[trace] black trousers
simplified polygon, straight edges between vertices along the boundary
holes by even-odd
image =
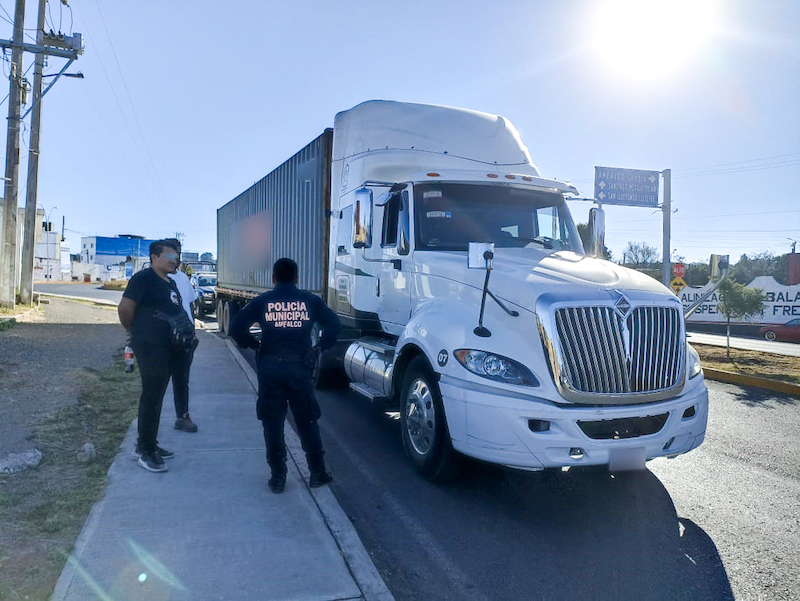
[[[259,391],[257,405],[257,416],[262,422],[268,462],[273,476],[285,476],[287,471],[286,466],[286,451],[284,435],[284,427],[288,404],[291,408],[297,430],[311,472],[316,473],[325,471],[323,446],[317,421],[321,416],[321,411],[314,394],[311,378],[313,369],[300,362],[286,362],[268,358],[260,358],[258,366]]]
[[[143,451],[155,451],[163,398],[171,377],[180,380],[186,378],[185,401],[188,405],[188,375],[193,353],[168,345],[134,344],[132,347],[138,364],[141,377],[142,387],[138,411],[138,443]],[[178,401],[176,396],[176,410]]]
[[[176,359],[171,375],[173,387],[174,405],[177,418],[182,418],[185,414],[189,412],[189,388],[190,370],[194,354],[194,348],[189,352],[184,353]]]

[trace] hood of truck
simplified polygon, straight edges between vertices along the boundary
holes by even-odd
[[[542,294],[548,293],[558,296],[581,297],[580,289],[585,288],[594,292],[598,289],[638,291],[666,297],[673,296],[667,288],[649,276],[606,261],[580,255],[573,252],[526,248],[495,248],[494,265],[489,282],[489,289],[498,297],[533,311],[536,299]],[[467,257],[465,252],[423,252],[415,253],[415,259],[422,272],[482,289],[485,277],[485,269],[467,269]]]

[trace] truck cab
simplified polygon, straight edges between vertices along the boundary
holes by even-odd
[[[570,183],[542,178],[514,127],[502,117],[462,109],[371,100],[337,116],[334,125],[328,263],[328,302],[349,329],[352,341],[344,353],[344,365],[353,390],[375,401],[394,403],[399,408],[404,448],[423,475],[434,480],[449,473],[457,453],[516,468],[531,470],[605,464],[612,469],[642,469],[648,459],[685,453],[702,443],[707,419],[707,393],[696,353],[687,345],[681,304],[672,292],[648,276],[586,255],[565,200],[579,193]]]

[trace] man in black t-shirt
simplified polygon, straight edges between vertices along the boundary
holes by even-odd
[[[159,240],[149,245],[151,267],[136,273],[129,281],[118,308],[120,322],[130,333],[131,345],[138,363],[142,381],[142,390],[139,403],[138,420],[138,439],[134,455],[141,467],[153,472],[167,471],[164,459],[172,458],[173,454],[157,445],[157,438],[163,398],[171,376],[181,372],[186,361],[190,361],[191,349],[174,343],[172,334],[173,329],[167,319],[185,317],[180,294],[174,281],[167,276],[176,271],[180,263],[179,250],[172,240]]]
[[[230,335],[240,347],[257,348],[258,387],[257,416],[262,422],[271,476],[268,483],[272,493],[284,492],[287,471],[286,464],[287,455],[284,438],[284,426],[288,403],[291,408],[298,434],[307,457],[311,487],[319,487],[333,480],[325,467],[323,446],[317,422],[322,413],[313,392],[312,375],[318,352],[334,346],[340,329],[339,319],[317,296],[297,288],[298,266],[292,259],[280,258],[273,265],[273,290],[259,296],[246,305],[231,322]],[[321,329],[318,347],[312,349],[311,333],[315,322]],[[262,333],[260,343],[249,331],[250,325],[258,322]]]

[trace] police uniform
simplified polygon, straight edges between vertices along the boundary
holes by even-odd
[[[238,312],[230,325],[230,336],[242,347],[258,349],[257,362],[259,388],[257,406],[257,416],[262,423],[267,451],[267,461],[274,477],[286,478],[286,451],[284,439],[284,426],[288,403],[291,408],[297,429],[312,475],[325,473],[324,454],[318,424],[321,412],[313,391],[312,374],[317,355],[311,344],[311,334],[314,322],[320,325],[319,351],[323,351],[334,345],[340,329],[339,320],[320,298],[297,288],[295,284],[278,284],[274,289],[254,299]],[[260,343],[249,331],[250,326],[257,321],[260,325],[262,334]]]

